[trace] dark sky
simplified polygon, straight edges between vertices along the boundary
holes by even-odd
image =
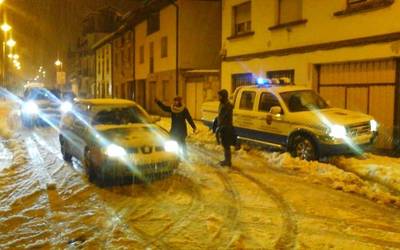
[[[50,77],[55,73],[54,62],[59,54],[61,58],[65,57],[65,53],[70,45],[75,42],[80,33],[81,21],[88,13],[102,7],[111,6],[121,10],[121,14],[138,5],[143,0],[5,0],[6,5],[2,8],[5,11],[8,22],[13,28],[12,34],[18,44],[17,47],[18,53],[21,54],[22,73],[25,77],[34,77],[36,71],[40,65],[44,66]]]

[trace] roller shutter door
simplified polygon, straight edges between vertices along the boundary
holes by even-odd
[[[396,62],[394,59],[385,59],[381,60],[353,62],[327,64],[320,65],[318,89],[322,97],[330,101],[333,106],[362,112],[370,114],[376,118],[380,124],[380,135],[377,143],[377,147],[382,148],[391,148],[393,140],[393,132],[395,100]]]

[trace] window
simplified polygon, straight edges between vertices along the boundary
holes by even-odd
[[[139,63],[142,64],[144,63],[144,46],[142,46],[144,45],[140,46],[139,55]]]
[[[242,86],[251,85],[255,85],[255,78],[254,78],[252,73],[244,73],[240,74],[233,74],[232,77],[232,90],[234,90],[239,87]]]
[[[275,78],[277,79],[284,78],[288,78],[293,85],[294,81],[295,71],[293,70],[280,70],[278,71],[268,71],[267,73],[267,77],[271,79]]]
[[[256,92],[252,91],[246,91],[242,92],[239,108],[245,110],[252,110],[254,105],[255,95],[256,97]]]
[[[153,73],[154,71],[154,42],[150,42],[149,51],[149,69],[150,73]]]
[[[280,106],[280,104],[276,96],[275,96],[271,93],[262,93],[259,105],[258,110],[262,112],[270,112],[271,108],[275,106]]]
[[[161,38],[161,58],[164,58],[168,56],[168,40],[166,36],[165,36]]]
[[[160,16],[159,12],[152,12],[154,13],[150,13],[147,19],[147,34],[149,35],[159,30],[160,28]]]
[[[283,24],[301,20],[302,18],[302,0],[278,0],[279,5],[278,7],[278,11],[279,15],[278,18],[278,22],[279,24]]]
[[[234,35],[238,35],[246,33],[251,32],[251,2],[247,2],[233,7],[233,21],[234,19],[233,33]]]

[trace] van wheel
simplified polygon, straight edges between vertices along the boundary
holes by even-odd
[[[61,152],[64,160],[69,163],[72,161],[72,155],[70,154],[69,153],[67,149],[68,147],[67,148],[67,143],[64,138],[62,138],[61,136],[60,141]]]
[[[301,136],[296,136],[296,138],[294,138],[293,143],[291,147],[291,152],[290,152],[293,157],[297,157],[303,160],[311,161],[313,160],[317,160],[318,158],[317,149],[315,144],[313,140],[308,136],[307,136],[299,135]]]

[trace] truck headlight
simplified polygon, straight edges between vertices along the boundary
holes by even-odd
[[[105,154],[110,157],[122,157],[126,155],[127,153],[125,149],[121,147],[114,144],[108,145],[105,151]]]
[[[334,125],[330,127],[330,131],[329,135],[334,138],[340,139],[344,139],[347,135],[346,128],[344,126],[340,125]]]
[[[31,115],[36,114],[40,113],[39,112],[39,108],[35,102],[31,101],[28,102],[23,105],[23,112]]]
[[[180,153],[180,149],[179,144],[175,141],[171,140],[164,142],[164,148],[166,152],[168,152],[178,154]]]
[[[376,120],[370,120],[370,127],[372,132],[377,132],[378,128],[378,124]]]
[[[70,102],[66,101],[67,102],[63,102],[60,107],[61,111],[64,113],[66,113],[72,110],[72,104]]]

